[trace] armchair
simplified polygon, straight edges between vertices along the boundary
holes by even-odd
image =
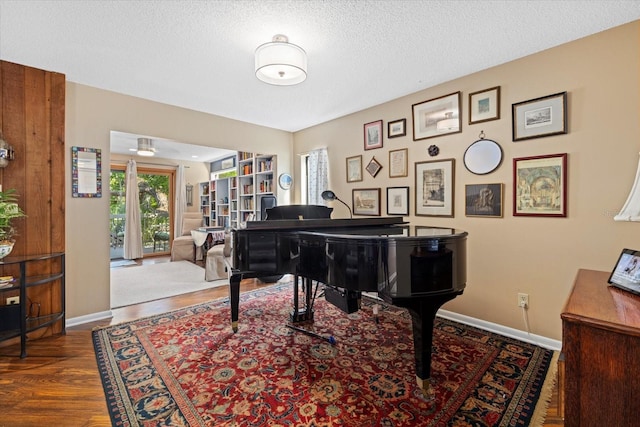
[[[193,262],[195,261],[196,251],[193,238],[190,231],[198,228],[203,225],[203,217],[201,212],[184,212],[182,219],[182,235],[173,239],[173,242],[171,248],[171,261],[187,260]]]
[[[231,257],[232,250],[231,239],[231,233],[228,231],[225,232],[224,244],[217,244],[211,247],[207,252],[205,264],[205,281],[211,281],[220,280],[228,278],[228,274],[225,260]]]

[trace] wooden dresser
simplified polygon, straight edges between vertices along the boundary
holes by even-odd
[[[563,326],[563,350],[565,358],[565,405],[565,426],[637,426],[640,412],[640,296],[608,286],[609,272],[580,269],[576,277],[574,286],[561,315]]]

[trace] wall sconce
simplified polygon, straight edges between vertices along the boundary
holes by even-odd
[[[1,129],[0,131],[0,167],[3,168],[9,165],[9,161],[14,160],[14,151],[13,147],[4,140]]]
[[[192,206],[193,204],[193,185],[191,184],[187,184],[186,187],[186,202],[187,206]]]

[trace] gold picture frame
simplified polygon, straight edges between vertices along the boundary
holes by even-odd
[[[346,157],[346,183],[354,182],[358,182],[363,180],[362,164],[362,155],[356,155],[358,156]]]
[[[392,178],[400,177],[404,177],[408,176],[408,149],[404,149],[392,150],[389,151],[389,177]]]

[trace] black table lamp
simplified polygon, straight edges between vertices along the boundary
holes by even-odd
[[[348,205],[348,204],[338,198],[334,192],[330,190],[327,190],[322,192],[321,197],[326,201],[334,201],[336,200],[340,202],[346,206],[349,211],[350,215],[350,218],[352,218],[352,213],[351,209]]]

